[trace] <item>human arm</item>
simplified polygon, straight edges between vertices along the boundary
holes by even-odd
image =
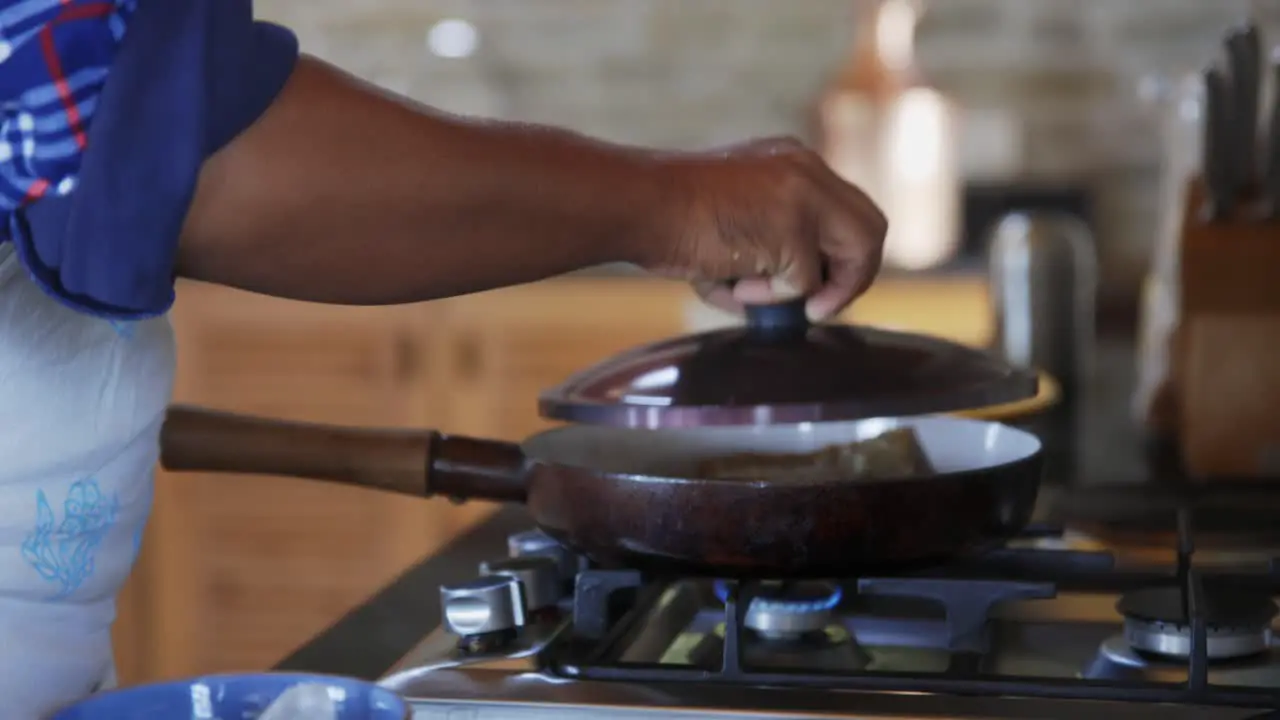
[[[187,277],[290,298],[342,304],[378,304],[417,301],[526,282],[604,262],[644,262],[662,231],[658,218],[669,204],[656,160],[646,151],[605,144],[556,128],[459,118],[387,94],[319,60],[303,56],[279,97],[260,119],[205,164],[182,235],[177,269]]]
[[[79,307],[110,315],[147,316],[167,309],[174,273],[280,296],[344,303],[380,303],[422,300],[530,280],[614,259],[696,281],[706,289],[728,279],[787,275],[800,292],[817,294],[825,315],[866,286],[877,265],[885,221],[860,192],[840,181],[809,151],[792,143],[753,144],[725,152],[684,154],[610,146],[562,130],[452,117],[383,92],[310,58],[284,68],[280,38],[253,24],[248,0],[141,1],[92,129],[77,197],[38,202],[28,210],[27,254],[44,285]],[[738,301],[760,293],[761,282],[740,284]],[[722,287],[709,295],[718,304],[732,306],[734,297]],[[832,281],[820,291],[822,264]]]
[[[773,143],[770,153],[680,154],[611,145],[555,128],[455,117],[384,93],[315,59],[303,58],[281,94],[261,119],[206,164],[183,236],[178,268],[189,277],[287,297],[334,303],[391,303],[422,300],[526,282],[600,263],[628,262],[706,282],[798,269],[800,290],[818,291],[817,257],[800,257],[800,252],[820,250],[791,236],[827,232],[835,254],[851,253],[826,304],[834,311],[865,287],[875,272],[883,219],[862,194],[839,181],[802,147]],[[722,290],[720,304],[733,304]]]

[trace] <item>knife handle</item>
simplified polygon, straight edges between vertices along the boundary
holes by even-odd
[[[1233,194],[1231,158],[1233,154],[1230,133],[1227,81],[1222,70],[1216,67],[1210,67],[1203,72],[1205,95],[1202,158],[1202,176],[1205,194],[1205,201],[1202,213],[1206,222],[1225,219],[1231,211]]]
[[[1265,214],[1271,218],[1280,217],[1280,52],[1276,52],[1271,59],[1268,67],[1272,80],[1272,103],[1266,128],[1265,166],[1263,172],[1261,194]]]
[[[1256,26],[1251,24],[1231,32],[1226,42],[1226,52],[1229,63],[1228,135],[1231,143],[1231,186],[1237,197],[1250,192],[1257,177],[1258,161],[1256,157],[1261,51],[1259,35]]]

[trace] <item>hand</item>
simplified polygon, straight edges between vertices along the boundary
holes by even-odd
[[[761,304],[807,296],[806,312],[816,322],[838,313],[868,288],[880,268],[887,219],[865,194],[836,175],[817,154],[791,138],[752,142],[713,153],[680,156],[666,161],[674,207],[662,255],[646,267],[655,273],[689,279],[707,303],[736,314],[742,313],[744,304]]]

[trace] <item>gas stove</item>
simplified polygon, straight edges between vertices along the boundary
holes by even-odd
[[[1000,551],[932,571],[904,576],[781,582],[648,577],[634,570],[595,568],[536,530],[510,538],[507,555],[479,567],[475,579],[441,588],[443,623],[381,681],[410,700],[417,718],[634,718],[1073,717],[1086,713],[1138,718],[1261,718],[1280,706],[1280,644],[1271,641],[1280,589],[1280,562],[1262,556],[1201,561],[1195,552],[1189,514],[1182,513],[1169,560],[1140,562],[1055,528],[1036,527]]]

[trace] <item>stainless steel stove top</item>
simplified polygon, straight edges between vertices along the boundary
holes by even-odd
[[[445,621],[382,681],[411,700],[417,718],[637,718],[1074,717],[1097,712],[1109,717],[1254,718],[1280,706],[1280,646],[1271,641],[1280,574],[1262,554],[1198,564],[1187,524],[1183,524],[1170,562],[1135,563],[1120,553],[1092,548],[1066,534],[1043,529],[984,559],[908,577],[781,583],[645,578],[635,571],[592,569],[537,532],[513,537],[508,552],[519,560],[489,563],[475,581],[441,589]]]

